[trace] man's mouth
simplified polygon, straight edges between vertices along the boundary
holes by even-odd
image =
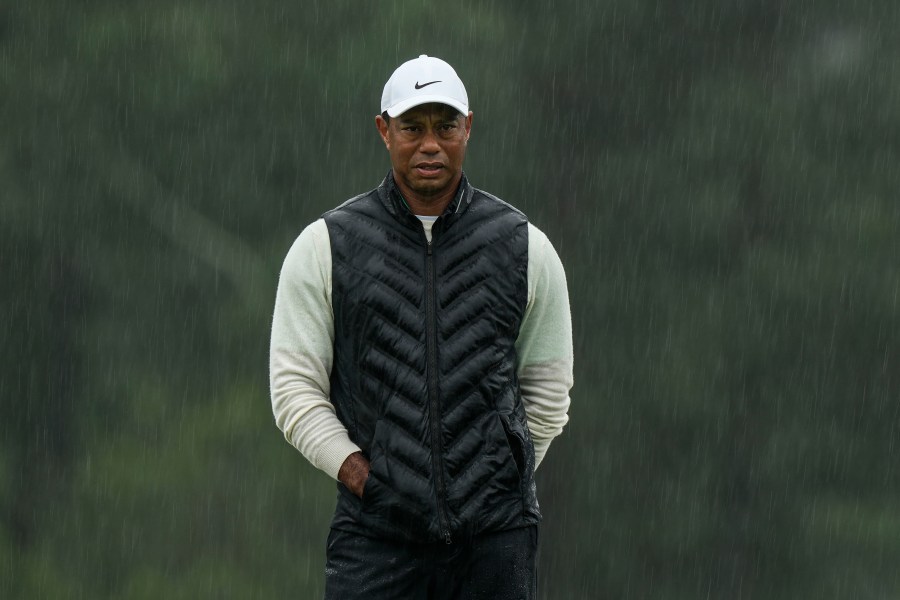
[[[441,171],[445,167],[440,163],[435,163],[427,162],[417,164],[415,168],[423,175],[432,175],[436,174]]]

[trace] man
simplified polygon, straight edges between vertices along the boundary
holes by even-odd
[[[281,273],[274,312],[270,369],[273,409],[277,423],[287,438],[310,462],[339,481],[337,505],[327,545],[326,599],[534,598],[538,510],[533,474],[548,446],[565,425],[572,381],[572,338],[566,282],[562,266],[548,239],[517,210],[469,184],[461,170],[473,119],[464,85],[450,65],[439,59],[423,55],[398,67],[385,86],[376,126],[390,156],[392,169],[378,188],[346,202],[306,228],[289,251]]]

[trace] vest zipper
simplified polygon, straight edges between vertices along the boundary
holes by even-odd
[[[437,386],[437,334],[434,263],[432,242],[428,240],[426,259],[426,344],[427,360],[426,375],[429,404],[433,468],[435,473],[435,483],[437,498],[437,506],[442,535],[447,545],[452,543],[445,504],[446,487],[444,477],[440,420],[440,402]]]

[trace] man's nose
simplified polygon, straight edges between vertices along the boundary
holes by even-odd
[[[420,151],[424,153],[433,154],[440,151],[440,147],[437,141],[436,134],[432,129],[426,130],[420,145]]]

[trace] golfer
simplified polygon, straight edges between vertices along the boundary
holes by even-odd
[[[337,481],[337,501],[326,548],[326,599],[534,599],[539,510],[534,474],[550,444],[567,423],[573,359],[570,311],[564,269],[548,238],[511,205],[470,185],[462,168],[473,122],[466,89],[454,69],[441,59],[422,55],[399,66],[386,82],[375,124],[390,157],[391,169],[378,187],[345,202],[305,228],[287,253],[278,284],[271,339],[270,376],[273,412],[283,434],[312,464]]]

